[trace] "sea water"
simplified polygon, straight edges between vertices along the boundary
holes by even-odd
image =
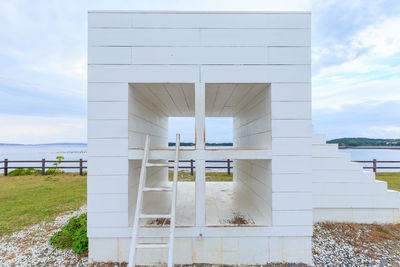
[[[0,160],[4,160],[6,158],[11,161],[14,160],[42,160],[43,158],[47,160],[56,160],[56,156],[63,156],[65,160],[78,160],[80,159],[87,160],[87,145],[0,145]],[[351,160],[357,161],[358,160],[363,160],[367,161],[375,159],[379,161],[400,161],[400,149],[343,149],[339,152],[351,154]],[[35,167],[40,167],[42,163],[18,163],[20,165]],[[378,166],[396,166],[400,167],[400,163],[397,164],[393,163],[383,164],[385,163],[378,163]],[[208,163],[207,166],[227,166],[227,163]],[[63,163],[59,166],[79,166],[79,163]],[[220,149],[229,148],[231,147],[209,147],[207,148]],[[395,170],[377,170],[380,171],[397,171]],[[8,166],[16,166],[14,162],[13,165],[10,163]],[[53,166],[49,162],[47,166]],[[225,171],[225,169],[221,169],[218,171]],[[4,166],[1,163],[0,166]],[[185,163],[184,165],[189,165]]]

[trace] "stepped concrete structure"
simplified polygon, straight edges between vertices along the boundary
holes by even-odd
[[[326,144],[324,135],[313,135],[311,108],[311,14],[307,12],[157,12],[93,11],[89,13],[88,52],[88,229],[90,261],[125,262],[128,258],[145,136],[149,134],[151,138],[149,160],[163,162],[174,158],[174,149],[168,148],[168,117],[195,117],[195,148],[180,151],[181,160],[195,159],[195,182],[179,182],[177,198],[174,264],[204,263],[223,264],[263,264],[271,262],[295,262],[312,264],[311,246],[313,223],[322,221],[395,223],[399,221],[400,198],[398,193],[387,189],[387,183],[376,181],[373,173],[363,171],[362,166],[351,162],[348,154],[339,153],[336,145]],[[205,145],[206,117],[233,117],[233,149],[210,149]],[[221,160],[234,159],[234,182],[206,182],[205,160]],[[139,236],[144,242],[165,241],[168,237],[169,226],[156,220],[142,220]],[[171,195],[159,192],[147,192],[143,201],[144,208],[153,213],[168,211]],[[167,263],[167,250],[155,249],[138,251],[136,262],[145,265]],[[170,184],[166,168],[153,168],[147,174],[148,186],[166,186]]]

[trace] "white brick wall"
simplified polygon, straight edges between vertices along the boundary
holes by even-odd
[[[195,237],[199,231],[204,231],[204,241],[193,243],[196,251],[195,262],[262,264],[270,261],[311,262],[312,201],[311,148],[311,56],[310,13],[300,13],[262,12],[258,13],[166,12],[90,12],[88,26],[88,133],[89,137],[88,184],[90,255],[91,260],[123,260],[129,241],[129,228],[135,208],[138,177],[140,161],[127,160],[128,148],[142,148],[145,134],[150,132],[152,148],[165,148],[167,144],[167,119],[170,107],[148,101],[148,96],[141,96],[135,89],[135,83],[183,83],[196,84],[196,95],[205,97],[200,91],[210,83],[260,83],[267,88],[261,98],[256,98],[246,106],[240,106],[234,123],[235,147],[243,149],[269,149],[270,159],[259,160],[250,152],[245,156],[251,160],[238,159],[235,165],[235,179],[247,197],[266,218],[266,229],[252,229],[261,235],[251,238],[223,239],[222,260],[217,258],[217,242],[211,236],[216,237],[238,235],[238,229],[210,229],[204,226],[204,199],[200,199],[204,188],[204,174],[199,170],[197,174],[196,197],[197,229],[182,229],[183,234]],[[204,127],[204,107],[196,106],[196,125]],[[191,98],[186,107],[177,105],[187,116],[194,113],[194,102]],[[231,116],[235,107],[227,105],[220,110],[218,115]],[[149,174],[150,180],[159,182],[166,173],[155,171]],[[203,131],[196,131],[198,148],[202,149]],[[206,99],[196,99],[196,105],[205,105]],[[194,258],[181,256],[180,261],[186,263]],[[151,260],[144,255],[142,261],[148,264]],[[102,253],[108,240],[109,251]],[[235,245],[236,239],[241,241],[240,249]],[[182,243],[182,252],[187,246],[187,240]],[[197,163],[200,167],[204,159],[199,159]],[[209,247],[205,250],[202,243],[207,243]],[[224,103],[228,103],[226,99],[218,99]],[[188,86],[190,95],[194,93]]]

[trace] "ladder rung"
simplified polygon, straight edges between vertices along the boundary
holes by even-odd
[[[167,243],[138,243],[136,246],[136,248],[141,249],[147,249],[164,248],[168,248],[169,246],[169,244]]]
[[[169,214],[142,214],[141,213],[140,218],[144,219],[147,218],[164,218],[168,219],[166,218],[171,218],[171,215]]]
[[[143,191],[172,191],[172,188],[170,187],[145,187],[144,186]]]
[[[174,165],[167,163],[148,163],[147,162],[146,167],[174,167]]]

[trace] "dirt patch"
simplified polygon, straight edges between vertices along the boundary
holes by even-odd
[[[341,223],[325,222],[320,224],[322,228],[328,230],[333,233],[335,237],[346,238],[351,241],[351,245],[355,247],[366,248],[371,244],[381,244],[388,241],[396,241],[400,239],[400,224],[385,224],[381,225],[375,224],[367,224],[345,223]]]
[[[147,223],[147,224],[152,225],[163,226],[170,225],[170,219],[168,218],[158,218],[153,220],[152,220]]]
[[[317,266],[323,266],[327,259],[333,262],[338,262],[340,266],[344,266],[353,265],[353,262],[363,263],[362,266],[387,266],[387,264],[392,264],[392,266],[400,266],[400,224],[368,224],[346,223],[324,222],[322,223],[314,224],[313,249],[314,264]]]
[[[89,267],[127,267],[128,264],[124,262],[125,263],[118,263],[108,262],[106,263],[91,263],[86,266]]]
[[[290,263],[273,264],[273,263],[262,265],[226,265],[210,264],[198,263],[195,263],[191,264],[182,264],[184,265],[176,264],[173,266],[178,267],[240,267],[247,267],[245,266],[254,267],[306,267],[310,265],[299,263],[300,264]],[[128,263],[113,263],[109,262],[111,263],[92,263],[86,266],[91,267],[126,267]],[[147,267],[151,267],[156,265],[154,265],[138,265],[136,266]],[[159,264],[161,265],[157,265],[158,266],[166,266],[166,264]]]
[[[224,221],[223,223],[227,224],[231,224],[240,226],[243,225],[254,224],[254,221],[249,218],[246,218],[246,216],[240,213],[236,212],[234,212],[232,216]]]

